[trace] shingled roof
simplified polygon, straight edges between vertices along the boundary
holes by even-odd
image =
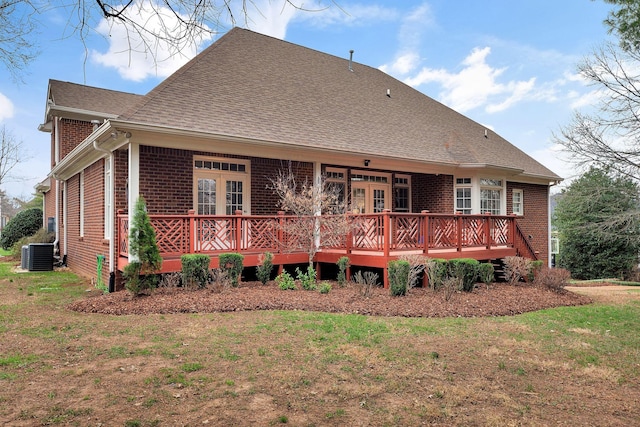
[[[48,100],[53,108],[71,109],[88,113],[95,113],[99,115],[109,115],[116,117],[137,102],[143,95],[139,95],[66,82],[51,79],[49,82],[49,87]]]
[[[247,30],[234,28],[155,88],[120,116],[120,120],[286,144],[452,165],[489,165],[523,170],[525,175],[557,180],[558,176],[494,132],[375,68],[355,62],[349,68],[349,59],[337,57]]]

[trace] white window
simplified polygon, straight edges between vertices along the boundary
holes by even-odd
[[[338,199],[337,201],[339,205],[343,205],[345,201],[345,197],[347,185],[345,184],[347,183],[346,179],[347,173],[345,169],[331,168],[327,167],[325,171],[325,181],[327,188],[336,190],[338,194]],[[340,206],[334,206],[334,208],[338,208]]]
[[[512,210],[513,214],[520,215],[524,215],[523,198],[523,190],[519,189],[514,189],[512,192]]]
[[[111,215],[112,205],[112,180],[111,159],[112,158],[108,157],[104,159],[104,173],[105,207],[104,218],[105,216],[104,225],[105,223],[104,232],[104,238],[109,239],[111,238],[113,226],[112,221],[113,215]]]
[[[199,215],[232,215],[238,210],[244,213],[250,213],[250,191],[249,187],[250,177],[250,164],[248,160],[234,159],[222,159],[199,156],[194,156],[194,208]]]
[[[395,211],[400,212],[411,212],[411,177],[408,175],[395,175],[394,180],[394,189],[395,207]]]
[[[503,181],[499,179],[482,178],[480,181],[480,213],[488,213],[496,215],[502,214],[502,200],[503,188],[502,190]]]
[[[455,212],[463,214],[472,214],[472,183],[471,178],[456,178],[456,184],[455,195],[456,199]]]

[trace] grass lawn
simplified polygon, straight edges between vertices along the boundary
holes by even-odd
[[[90,285],[68,272],[14,273],[10,263],[0,263],[0,424],[16,426],[49,425],[159,426],[194,425],[269,426],[287,424],[298,426],[355,425],[391,426],[422,425],[538,426],[543,425],[640,425],[640,293],[630,294],[628,300],[545,310],[512,317],[424,319],[281,311],[133,316],[89,315],[66,310],[65,305],[85,295]]]

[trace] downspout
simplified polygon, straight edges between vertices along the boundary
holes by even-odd
[[[54,248],[58,246],[59,248],[59,242],[60,238],[59,229],[60,222],[59,213],[60,204],[59,195],[59,181],[54,175],[53,177],[55,181],[55,207],[54,205],[55,213],[54,217],[55,219],[55,233]],[[60,142],[59,121],[57,115],[54,119],[54,157],[56,166],[59,162],[59,146]],[[66,251],[65,253],[60,253],[61,258],[66,255]]]
[[[63,218],[65,226],[64,228],[63,241],[64,244],[63,257],[64,260],[68,252],[68,226],[67,228],[68,220],[68,198],[67,183],[66,179],[63,183],[63,197],[64,195],[63,202]]]
[[[111,206],[108,212],[108,221],[111,226],[111,229],[109,239],[109,252],[108,256],[110,279],[110,286],[111,284],[111,277],[115,272],[114,254],[115,250],[115,225],[114,204],[115,198],[114,177],[115,175],[113,157],[113,153],[98,146],[98,141],[94,139],[93,144],[94,149],[99,152],[104,153],[110,163],[111,172],[109,176],[110,182],[110,186],[109,184],[111,194],[109,195],[111,202]]]

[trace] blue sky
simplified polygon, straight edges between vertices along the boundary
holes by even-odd
[[[333,55],[348,58],[350,49],[354,50],[354,61],[379,68],[420,91],[492,129],[561,176],[570,180],[577,171],[552,144],[552,133],[570,122],[573,110],[588,108],[595,100],[595,91],[576,72],[576,64],[604,42],[612,39],[602,22],[611,7],[600,0],[488,0],[372,1],[336,0],[343,10],[333,6],[317,12],[301,12],[282,5],[280,0],[256,0],[260,13],[250,10],[248,26],[243,19],[238,25]],[[86,49],[78,37],[69,36],[68,11],[63,8],[53,8],[38,16],[40,30],[37,36],[40,54],[29,67],[21,83],[16,83],[5,69],[0,69],[0,125],[4,123],[16,138],[25,142],[28,160],[14,172],[22,179],[4,183],[3,188],[9,195],[28,198],[36,184],[43,179],[50,168],[49,135],[38,131],[36,127],[43,122],[48,80],[55,79],[141,94],[146,93],[219,36],[203,39],[201,46],[185,49],[186,56],[160,61],[155,67],[149,55],[122,53],[124,46],[119,28],[110,28],[98,20],[90,24],[97,31],[87,38]],[[233,25],[222,22],[221,35]],[[313,9],[313,2],[306,1],[304,6]]]

